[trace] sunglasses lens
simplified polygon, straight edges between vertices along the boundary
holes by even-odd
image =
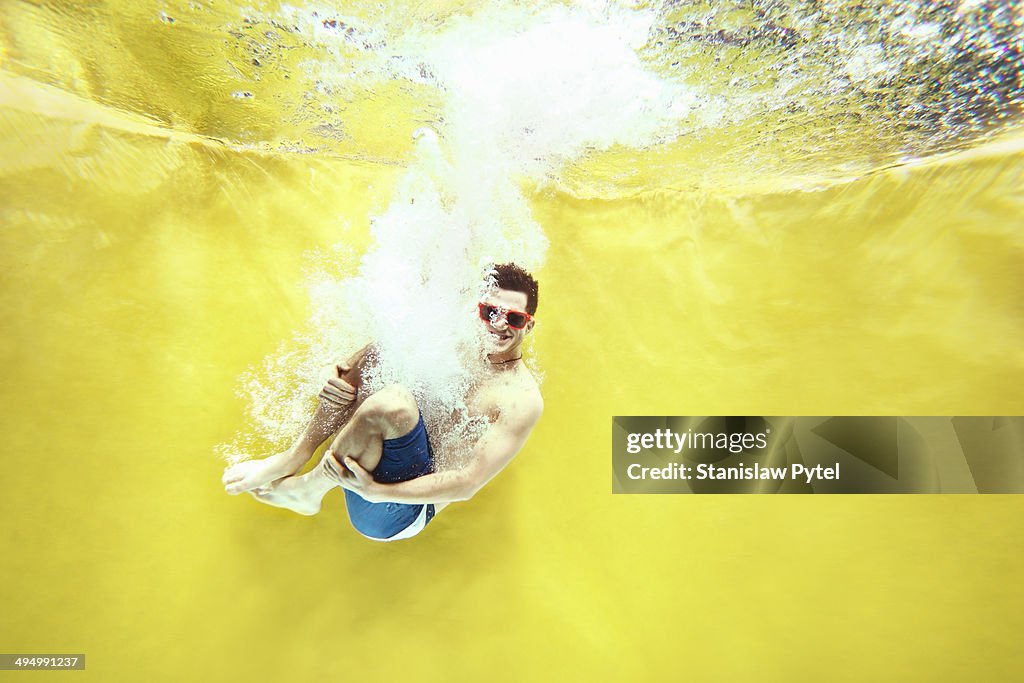
[[[481,320],[494,324],[503,318],[508,326],[514,329],[523,329],[529,320],[529,316],[525,313],[514,311],[508,311],[503,314],[503,309],[493,306],[485,304],[478,304],[479,316]]]

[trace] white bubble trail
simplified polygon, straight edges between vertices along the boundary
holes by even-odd
[[[690,110],[695,95],[683,86],[662,80],[642,64],[635,51],[646,41],[653,16],[638,11],[612,15],[606,10],[559,6],[536,12],[508,8],[452,18],[441,32],[407,34],[391,47],[412,73],[422,74],[444,94],[443,120],[436,128],[418,131],[415,152],[386,210],[372,220],[372,246],[361,258],[356,275],[336,281],[321,277],[311,289],[315,335],[297,340],[305,352],[286,351],[296,374],[285,377],[278,359],[269,359],[262,371],[251,376],[249,394],[256,431],[280,447],[301,430],[316,386],[303,377],[317,366],[346,356],[371,339],[380,350],[381,365],[368,384],[374,388],[398,381],[415,394],[426,417],[444,418],[461,409],[482,353],[481,326],[474,313],[485,263],[514,262],[532,272],[542,268],[549,241],[531,214],[526,188],[541,186],[562,166],[590,153],[617,146],[644,147],[671,133]],[[223,454],[241,450],[228,446]]]

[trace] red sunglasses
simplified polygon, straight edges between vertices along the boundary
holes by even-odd
[[[515,329],[523,329],[532,318],[530,314],[524,312],[506,309],[484,303],[478,303],[479,316],[482,321],[494,323],[503,318],[509,327]]]

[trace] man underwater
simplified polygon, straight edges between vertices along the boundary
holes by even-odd
[[[544,409],[537,382],[522,360],[521,345],[534,326],[538,295],[537,280],[515,264],[495,265],[490,273],[494,283],[478,303],[478,315],[487,332],[486,357],[466,400],[470,418],[487,419],[489,425],[459,469],[435,473],[433,451],[418,405],[408,389],[394,383],[366,397],[359,392],[363,370],[375,355],[370,345],[337,366],[320,393],[318,405],[308,426],[289,450],[264,459],[242,462],[226,468],[222,480],[229,495],[248,492],[264,503],[308,515],[319,513],[323,496],[338,485],[345,489],[347,511],[354,528],[373,540],[397,540],[415,536],[448,503],[468,500],[510,462],[523,446]],[[316,450],[332,434],[334,438],[319,464],[304,475],[297,475]]]

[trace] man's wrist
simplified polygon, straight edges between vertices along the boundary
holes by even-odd
[[[370,502],[389,502],[384,494],[390,486],[374,481],[370,481],[365,487],[366,499]]]

